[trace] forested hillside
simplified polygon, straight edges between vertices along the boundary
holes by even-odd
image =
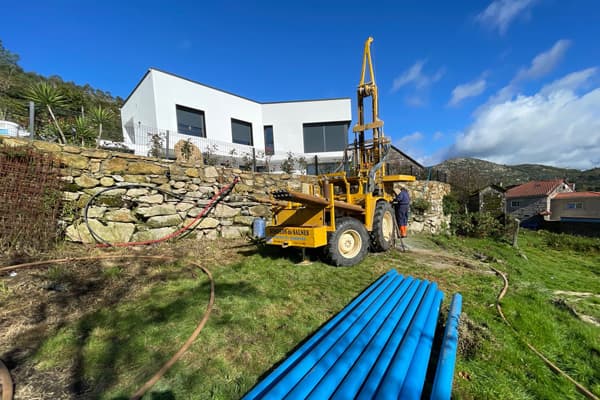
[[[113,97],[110,93],[94,88],[87,84],[83,86],[78,85],[73,82],[66,82],[59,76],[44,77],[34,72],[26,72],[19,64],[19,56],[4,47],[0,40],[0,119],[15,122],[25,127],[29,125],[29,100],[35,101],[35,135],[48,140],[80,144],[94,145],[100,132],[103,139],[122,141],[122,134],[119,108],[123,105],[123,98]]]

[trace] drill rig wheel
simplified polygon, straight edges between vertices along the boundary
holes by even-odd
[[[376,206],[373,218],[373,229],[371,233],[371,243],[373,251],[379,252],[388,250],[392,247],[394,240],[394,212],[390,204],[385,201],[379,201]]]
[[[326,251],[326,255],[330,263],[336,266],[352,266],[362,261],[368,252],[369,244],[369,236],[363,224],[356,219],[349,217],[339,218],[336,222],[336,231],[330,234]]]

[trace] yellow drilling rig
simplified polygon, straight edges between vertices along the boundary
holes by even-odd
[[[386,175],[386,158],[391,145],[383,132],[383,121],[379,119],[378,95],[370,49],[373,38],[369,37],[365,43],[360,82],[357,89],[358,123],[353,127],[354,141],[345,151],[344,161],[338,171],[318,176],[318,185],[307,186],[302,192],[279,190],[272,193],[272,221],[266,229],[267,244],[285,247],[314,248],[323,248],[327,262],[337,266],[352,266],[361,261],[369,251],[386,251],[393,246],[396,234],[394,213],[391,203],[394,197],[393,187],[395,183],[416,180],[412,175]],[[364,99],[371,97],[371,122],[365,122]],[[372,139],[365,139],[366,131],[372,131]],[[368,66],[370,81],[364,82]]]

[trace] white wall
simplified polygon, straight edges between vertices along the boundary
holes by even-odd
[[[268,103],[262,104],[263,110],[263,121],[264,125],[272,125],[275,145],[275,152],[304,152],[303,123],[351,121],[351,104],[350,99],[334,99],[330,100],[298,101],[279,103]]]
[[[351,121],[351,103],[349,98],[328,100],[296,101],[277,103],[261,103],[218,90],[180,77],[151,68],[121,109],[122,122],[124,126],[132,117],[136,126],[138,122],[144,126],[161,130],[169,130],[172,134],[177,132],[177,122],[176,105],[183,106],[204,111],[207,138],[225,142],[232,143],[231,118],[238,119],[252,124],[253,146],[258,150],[264,150],[264,125],[273,125],[275,152],[281,154],[291,151],[295,153],[304,153],[303,123]],[[179,138],[174,137],[169,144],[172,147]],[[129,142],[124,128],[125,143]],[[338,156],[342,152],[333,152]],[[140,139],[147,142],[147,138]]]
[[[177,132],[176,104],[204,111],[207,138],[228,142],[232,143],[231,118],[238,119],[252,124],[253,140],[254,147],[264,148],[264,139],[261,107],[259,103],[230,94],[168,74],[153,69],[151,73],[154,78],[154,87],[156,95],[156,116],[158,127],[162,129],[167,129]]]
[[[125,125],[132,119],[135,127],[139,124],[151,127],[157,127],[156,113],[155,112],[156,107],[154,97],[155,91],[151,72],[147,73],[138,86],[132,93],[121,109],[121,115],[123,127],[123,135],[125,143],[132,143],[125,129]]]

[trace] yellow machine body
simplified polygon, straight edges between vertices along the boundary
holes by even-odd
[[[390,147],[390,140],[383,135],[383,121],[379,119],[378,96],[370,50],[373,39],[369,38],[365,43],[361,76],[357,91],[358,120],[353,129],[355,136],[354,142],[346,149],[344,159],[351,153],[353,162],[345,164],[344,171],[321,175],[318,179],[318,185],[310,186],[306,192],[298,192],[283,190],[273,192],[271,198],[273,215],[271,223],[266,228],[267,243],[272,245],[314,248],[327,245],[329,234],[336,231],[336,218],[350,217],[358,220],[370,233],[374,225],[374,215],[378,202],[383,201],[390,203],[394,197],[394,183],[414,181],[416,177],[407,175],[386,175],[385,156]],[[372,97],[371,122],[365,123],[364,98]],[[365,141],[365,133],[368,129],[372,131],[372,138]],[[370,81],[364,81],[367,70],[370,75]]]

